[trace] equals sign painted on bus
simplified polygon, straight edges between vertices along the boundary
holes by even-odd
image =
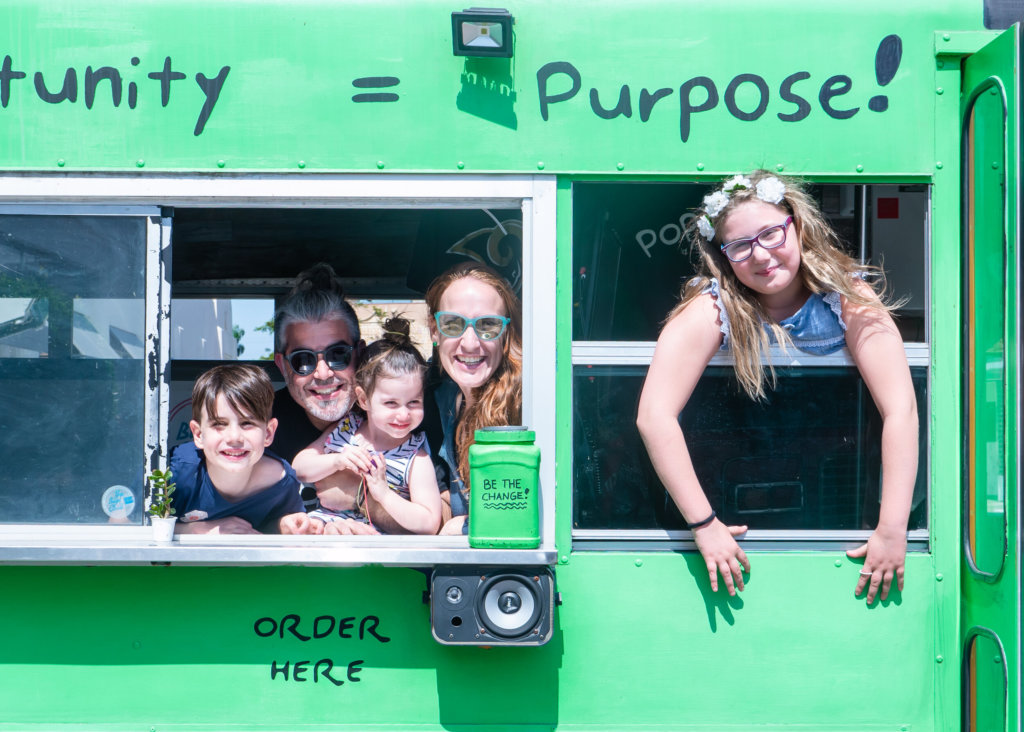
[[[384,76],[376,76],[372,77],[364,77],[353,80],[352,85],[358,89],[380,89],[394,87],[400,83],[398,77]],[[353,95],[352,101],[357,103],[376,102],[393,102],[398,101],[400,95],[390,92],[377,92],[373,93],[360,93]]]

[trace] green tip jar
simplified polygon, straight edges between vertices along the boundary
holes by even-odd
[[[470,482],[469,545],[475,548],[511,548],[530,549],[540,547],[539,519],[540,513],[538,482],[540,458],[540,448],[535,445],[535,433],[523,426],[501,426],[475,430],[475,443],[469,449]]]

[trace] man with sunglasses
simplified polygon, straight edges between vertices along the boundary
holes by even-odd
[[[327,427],[332,427],[348,413],[354,402],[355,366],[364,344],[361,339],[358,319],[352,307],[345,299],[343,287],[330,264],[320,263],[299,274],[296,283],[275,314],[275,363],[283,376],[287,387],[276,392],[272,415],[280,424],[270,449],[291,462],[297,453],[318,439]]]

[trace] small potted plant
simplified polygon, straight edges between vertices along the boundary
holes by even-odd
[[[150,504],[148,510],[154,530],[154,540],[158,542],[172,542],[176,520],[171,502],[171,497],[175,489],[175,483],[171,482],[172,474],[170,470],[162,471],[158,469],[154,469],[149,476],[150,488]]]

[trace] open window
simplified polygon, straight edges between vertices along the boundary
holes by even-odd
[[[709,186],[695,183],[586,183],[574,185],[573,282],[573,535],[575,548],[600,548],[619,541],[651,541],[666,548],[689,538],[683,519],[657,477],[635,425],[638,400],[663,319],[679,299],[682,286],[694,273],[695,256],[681,236]],[[880,417],[846,349],[826,357],[775,348],[771,356],[779,381],[766,404],[756,404],[739,391],[727,353],[716,354],[680,417],[698,476],[715,510],[727,524],[749,524],[748,542],[852,542],[863,539],[877,521],[881,488]],[[921,418],[919,469],[910,524],[912,545],[927,545],[927,487],[928,323],[927,256],[929,190],[926,185],[814,185],[811,191],[854,258],[884,267],[893,294],[905,303],[895,317],[904,339]]]
[[[0,505],[0,561],[236,563],[285,564],[550,564],[554,558],[554,413],[542,406],[554,402],[555,323],[533,314],[554,310],[554,182],[541,178],[449,180],[394,176],[386,180],[354,178],[306,179],[282,199],[280,181],[202,180],[153,182],[142,207],[130,181],[65,180],[44,205],[0,210],[0,395],[5,403]],[[433,276],[466,258],[488,263],[507,277],[524,301],[524,417],[547,459],[541,465],[541,547],[536,550],[472,551],[463,537],[189,537],[170,547],[155,546],[144,520],[144,474],[164,460],[171,446],[186,440],[191,383],[197,375],[217,362],[242,360],[261,365],[279,386],[284,384],[273,362],[269,320],[299,271],[325,260],[345,279],[348,295],[361,313],[363,338],[377,338],[382,314],[402,310],[419,326],[419,344],[429,351],[423,295]],[[66,202],[98,199],[94,210]]]

